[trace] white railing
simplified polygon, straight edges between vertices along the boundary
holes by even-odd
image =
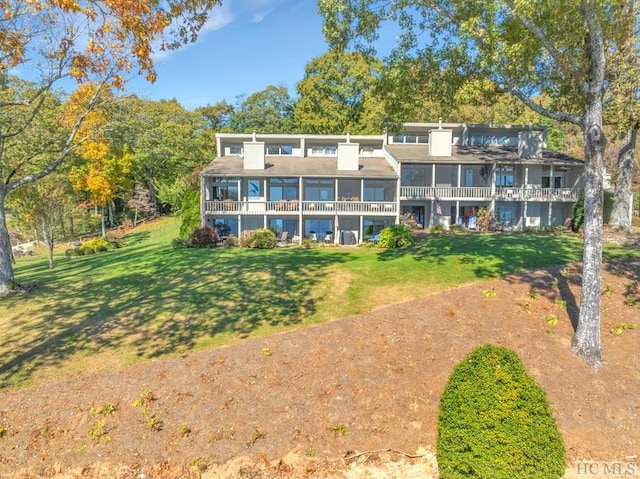
[[[376,216],[397,216],[397,202],[377,201],[300,201],[296,200],[284,201],[239,201],[225,200],[223,201],[204,201],[205,214],[234,215],[275,215],[286,216],[304,214],[325,216],[338,214],[343,215],[357,215],[364,214]]]
[[[514,201],[545,201],[564,202],[562,201],[572,202],[576,201],[580,191],[570,188],[542,188],[502,187],[496,189],[496,198],[501,200]]]
[[[427,187],[403,186],[401,189],[401,199],[406,200],[432,200],[436,199],[445,200],[465,200],[469,199],[489,201],[494,198],[499,200],[526,201],[562,201],[575,202],[580,192],[578,190],[570,188],[547,188],[499,187],[495,189],[495,196],[493,196],[491,187],[453,187],[445,186]]]
[[[401,188],[401,199],[464,199],[491,200],[491,187],[463,187],[443,186],[427,187],[405,186]]]

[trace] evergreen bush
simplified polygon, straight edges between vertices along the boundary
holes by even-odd
[[[571,227],[574,232],[579,231],[584,225],[584,194],[580,194],[573,206],[573,215]]]
[[[200,192],[189,190],[186,191],[182,200],[181,209],[181,218],[180,237],[187,238],[200,226],[201,219],[200,216]]]
[[[455,367],[442,395],[438,420],[437,457],[441,479],[483,478],[498,479],[556,479],[563,475],[565,468],[565,448],[545,393],[526,372],[523,364],[515,352],[501,346],[485,345],[474,350]]]

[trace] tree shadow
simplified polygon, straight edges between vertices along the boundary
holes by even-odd
[[[216,248],[208,250],[185,249],[176,250],[168,246],[149,245],[136,240],[133,247],[70,260],[53,272],[42,268],[38,277],[44,285],[31,293],[28,300],[34,305],[33,316],[41,318],[3,336],[0,348],[12,352],[0,361],[0,378],[22,381],[30,380],[33,370],[59,365],[78,352],[91,358],[91,353],[126,348],[142,358],[154,358],[187,352],[203,344],[214,343],[219,336],[225,335],[227,341],[246,338],[264,329],[281,329],[303,324],[305,319],[316,312],[318,299],[315,289],[326,277],[330,266],[349,260],[349,253],[297,248],[263,251]],[[22,335],[39,338],[26,344]],[[48,301],[48,294],[55,290],[55,302]],[[24,300],[16,297],[10,301]]]

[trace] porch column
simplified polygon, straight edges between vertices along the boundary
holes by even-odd
[[[492,164],[491,185],[491,192],[490,211],[493,212],[495,211],[496,189],[496,164]]]
[[[461,164],[458,164],[457,181],[457,187],[460,188],[461,186]]]
[[[298,192],[299,199],[298,203],[299,207],[298,218],[298,244],[302,245],[303,233],[303,202],[302,204],[303,196],[303,179],[301,175],[299,178],[299,194]],[[303,148],[304,150],[304,138],[302,141]]]
[[[436,166],[434,162],[432,165],[432,178],[431,187],[434,188],[435,188],[436,174]]]
[[[458,200],[456,200],[456,211],[455,215],[454,224],[459,224],[457,223],[460,213],[460,201]]]
[[[205,192],[205,180],[203,176],[200,176],[200,190],[201,194],[200,207],[201,227],[205,227],[205,218],[206,214],[205,209],[205,201],[209,196],[209,194]]]

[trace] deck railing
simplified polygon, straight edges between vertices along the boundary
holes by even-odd
[[[401,200],[480,200],[489,201],[493,199],[508,201],[576,201],[580,191],[572,188],[501,187],[495,188],[495,196],[492,194],[492,187],[464,187],[442,186],[429,187],[403,186],[401,190]]]
[[[204,201],[205,213],[209,214],[228,215],[266,215],[293,216],[303,213],[307,216],[312,215],[322,216],[343,215],[358,215],[365,214],[371,216],[397,216],[397,202],[381,201],[301,201],[297,200],[265,201],[241,201],[225,200],[223,201]]]

